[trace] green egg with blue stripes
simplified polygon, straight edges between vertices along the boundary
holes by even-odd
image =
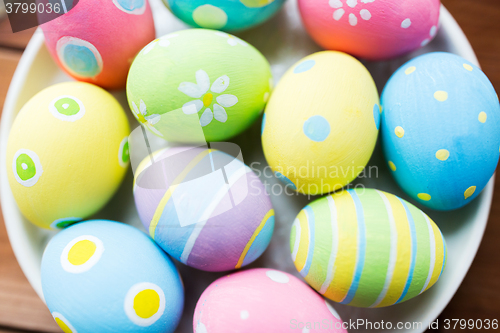
[[[445,240],[437,225],[421,210],[399,197],[379,190],[363,188],[338,192],[319,199],[311,203],[301,210],[294,222],[291,230],[290,243],[292,258],[298,271],[311,286],[322,295],[338,303],[359,307],[385,307],[403,302],[419,295],[436,283],[442,274],[445,267],[447,254]]]

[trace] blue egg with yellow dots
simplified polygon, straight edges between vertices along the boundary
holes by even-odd
[[[450,210],[462,207],[478,196],[494,173],[499,159],[500,151],[500,106],[498,97],[491,83],[481,69],[465,59],[451,53],[435,52],[420,56],[406,63],[393,74],[383,92],[381,101],[383,108],[381,126],[383,148],[388,165],[396,181],[411,198],[427,207],[438,210]]]
[[[172,12],[175,15],[186,23],[196,27],[211,29],[229,31],[239,31],[251,28],[264,22],[273,16],[280,8],[285,0],[162,0],[165,4]]]
[[[181,317],[184,303],[184,290],[180,275],[172,261],[146,234],[135,228],[121,223],[101,220],[94,220],[73,225],[58,233],[49,243],[43,255],[41,269],[43,294],[47,305],[55,321],[64,332],[173,332],[177,326]]]

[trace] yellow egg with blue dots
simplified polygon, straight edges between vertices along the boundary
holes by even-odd
[[[305,194],[322,194],[337,190],[348,184],[363,171],[371,156],[376,143],[380,121],[380,106],[378,93],[373,79],[368,71],[358,60],[342,52],[324,51],[307,56],[287,71],[272,94],[265,111],[262,128],[262,141],[265,157],[276,176],[292,189]]]
[[[20,210],[27,219],[39,227],[48,228],[61,228],[90,216],[104,206],[113,195],[123,179],[129,163],[128,136],[130,132],[128,121],[123,109],[113,96],[101,88],[88,83],[76,82],[67,82],[48,87],[37,94],[26,103],[20,111],[11,128],[7,146],[6,163],[10,187]]]

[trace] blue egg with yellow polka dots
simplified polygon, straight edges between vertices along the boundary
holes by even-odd
[[[186,23],[193,26],[203,28],[230,31],[239,31],[247,29],[263,23],[274,15],[280,8],[285,0],[163,0],[166,5],[172,12],[175,15]]]
[[[420,56],[406,63],[393,74],[383,91],[381,103],[383,107],[381,126],[383,148],[388,165],[395,179],[405,192],[415,200],[430,208],[438,210],[450,210],[459,208],[469,203],[482,191],[495,171],[500,156],[500,106],[498,98],[492,85],[484,73],[472,63],[452,53],[435,52]]]
[[[52,238],[44,252],[41,265],[42,287],[46,303],[55,321],[64,332],[173,332],[177,326],[182,314],[184,299],[183,285],[179,274],[171,259],[144,233],[133,227],[121,223],[101,220],[95,220],[76,224],[65,229]]]

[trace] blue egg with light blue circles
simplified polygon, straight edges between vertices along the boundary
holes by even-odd
[[[436,52],[420,56],[406,63],[393,74],[383,91],[381,102],[383,109],[381,120],[382,145],[387,163],[396,181],[408,195],[421,204],[435,210],[451,210],[459,208],[469,203],[479,195],[495,172],[500,154],[500,106],[498,97],[491,83],[481,69],[459,56],[450,53]]]
[[[303,129],[305,135],[310,139],[317,142],[322,142],[327,138],[330,133],[330,125],[324,117],[319,115],[316,115],[309,118],[304,122]]]
[[[296,74],[302,73],[307,71],[313,68],[316,62],[314,59],[310,59],[302,62],[295,67],[293,71]]]
[[[258,25],[271,18],[281,7],[285,0],[163,0],[166,6],[170,9],[173,14],[186,23],[195,27],[228,31],[238,31],[245,30]]]
[[[52,238],[44,251],[41,267],[42,288],[46,303],[55,321],[64,332],[174,332],[180,320],[184,304],[184,290],[180,276],[172,260],[143,232],[131,226],[116,222],[100,220],[94,220],[76,224],[64,229]]]
[[[276,170],[275,175],[276,177],[285,184],[287,185],[285,186],[290,186],[293,190],[297,190],[297,186],[288,178],[281,173],[277,171]]]

